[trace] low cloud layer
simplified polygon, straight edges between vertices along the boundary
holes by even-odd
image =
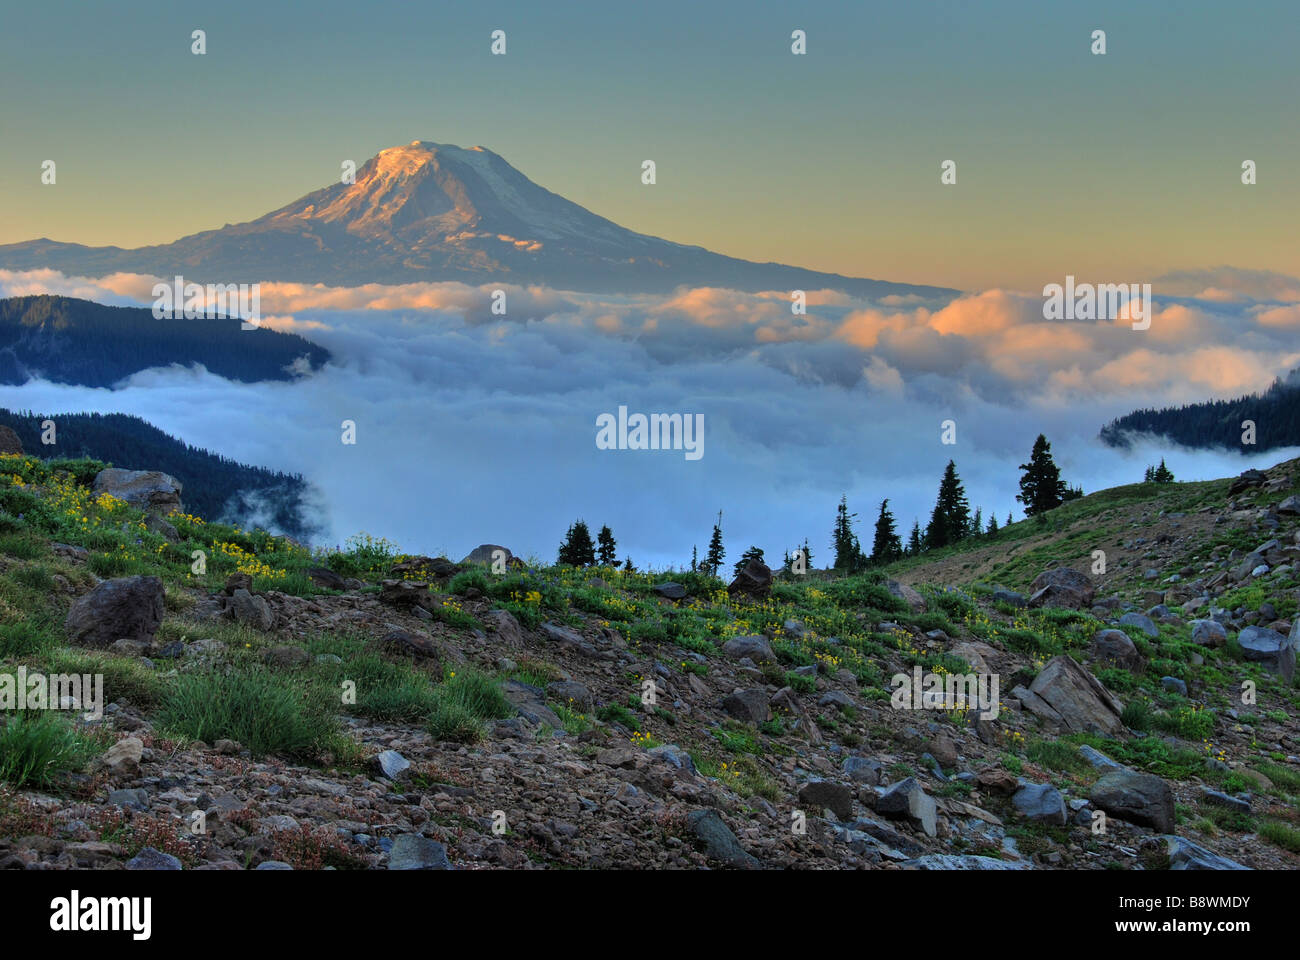
[[[753,542],[775,557],[808,537],[818,565],[825,559],[836,502],[846,493],[867,541],[880,498],[888,497],[905,535],[914,518],[926,521],[945,462],[955,459],[973,505],[1015,515],[1018,471],[1039,431],[1047,433],[1066,480],[1090,490],[1141,479],[1144,466],[1164,456],[1179,479],[1209,478],[1297,455],[1283,451],[1251,457],[1140,446],[1130,451],[1109,450],[1095,438],[1103,423],[1136,407],[1189,402],[1256,391],[1300,362],[1289,290],[1300,290],[1300,280],[1240,274],[1181,279],[1232,294],[1217,298],[1157,297],[1150,330],[1135,332],[1127,321],[1045,321],[1041,295],[994,290],[942,302],[855,301],[833,291],[809,291],[807,315],[792,314],[788,291],[754,294],[700,287],[665,296],[610,297],[505,285],[507,314],[491,313],[492,288],[452,283],[334,288],[296,284],[262,284],[265,323],[299,333],[334,353],[326,369],[292,383],[234,384],[199,369],[146,370],[110,391],[34,382],[0,389],[0,405],[50,412],[94,410],[134,413],[187,441],[244,461],[303,473],[321,489],[332,543],[359,531],[390,537],[409,551],[463,553],[486,540],[550,560],[567,525],[577,517],[613,527],[622,555],[643,566],[687,562],[693,543],[703,549],[719,508],[732,559]],[[687,460],[682,451],[597,450],[595,418],[624,405],[630,412],[704,414],[703,459]],[[0,296],[49,291],[118,304],[149,304],[154,278],[123,274],[92,281],[47,272],[0,273]],[[340,443],[342,420],[357,422],[356,446]],[[957,423],[957,445],[940,444],[941,422]]]

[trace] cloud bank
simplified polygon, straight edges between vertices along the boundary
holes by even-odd
[[[776,558],[808,537],[817,564],[826,559],[835,504],[846,493],[867,541],[879,501],[887,496],[904,532],[930,512],[944,464],[953,457],[973,503],[1003,519],[1014,510],[1019,470],[1039,432],[1047,433],[1066,479],[1089,490],[1140,480],[1144,466],[1164,456],[1179,479],[1206,479],[1297,455],[1283,450],[1245,458],[1234,452],[1189,452],[1143,444],[1126,451],[1110,450],[1095,438],[1103,423],[1136,407],[1183,403],[1256,391],[1300,362],[1294,305],[1274,294],[1300,288],[1300,280],[1270,276],[1262,301],[1241,291],[1222,298],[1157,297],[1150,330],[1134,331],[1126,321],[1044,321],[1040,295],[993,289],[947,302],[854,300],[832,291],[809,291],[807,314],[792,314],[789,290],[755,294],[712,288],[683,289],[672,295],[612,297],[519,286],[437,283],[341,288],[296,284],[262,284],[265,324],[298,333],[333,352],[325,369],[291,383],[236,385],[199,368],[146,370],[109,391],[36,382],[0,389],[0,404],[51,413],[90,410],[133,412],[178,437],[240,460],[302,473],[320,488],[331,543],[361,531],[394,539],[406,550],[461,556],[479,542],[497,542],[549,560],[572,519],[612,526],[620,551],[639,565],[685,564],[694,544],[702,549],[719,508],[731,558],[753,543]],[[640,413],[704,414],[705,456],[690,462],[679,451],[599,450],[595,442],[597,417],[621,406]],[[59,293],[116,304],[149,304],[155,278],[120,274],[92,281],[48,272],[0,272],[0,295]],[[1218,274],[1183,280],[1224,290],[1243,278]],[[357,444],[340,443],[342,421],[356,422]],[[944,420],[957,423],[957,444],[940,443]],[[495,289],[506,292],[506,315],[491,313]]]

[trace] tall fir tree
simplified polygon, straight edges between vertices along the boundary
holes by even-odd
[[[1024,472],[1019,482],[1021,492],[1015,498],[1024,505],[1026,516],[1039,515],[1057,507],[1064,501],[1067,488],[1051,455],[1050,444],[1044,435],[1040,434],[1035,441],[1029,462],[1018,466]]]
[[[947,546],[960,540],[969,533],[969,505],[962,485],[955,469],[955,462],[950,460],[945,469],[934,510],[926,534],[926,547],[931,548]]]
[[[603,525],[597,536],[598,551],[597,556],[597,562],[602,566],[617,566],[616,543],[611,530],[607,525]]]
[[[917,555],[923,550],[923,542],[921,529],[919,524],[919,520],[914,520],[914,524],[910,534],[907,549],[908,555]]]
[[[717,521],[714,526],[703,566],[712,576],[717,576],[718,572],[725,557],[725,551],[722,538],[721,523],[722,512],[719,511]]]
[[[1152,471],[1151,480],[1157,483],[1172,483],[1174,480],[1174,475],[1167,467],[1163,457],[1158,467]]]
[[[982,517],[982,508],[977,507],[972,519],[970,529],[970,535],[977,537],[983,535],[984,531]]]
[[[568,529],[565,540],[559,548],[558,561],[560,565],[569,565],[577,567],[592,565],[595,561],[595,548],[590,535],[589,529],[583,520],[579,519]]]
[[[990,517],[986,533],[991,537],[997,534],[999,527],[997,517],[994,512]]]
[[[851,574],[856,569],[861,552],[859,543],[853,531],[853,521],[858,514],[848,512],[846,496],[843,496],[838,506],[835,524],[833,531],[833,541],[835,553],[834,569]]]
[[[888,507],[889,501],[887,497],[881,503],[875,530],[872,550],[870,560],[877,564],[887,564],[900,558],[903,553],[902,544],[895,527],[895,519]]]
[[[693,544],[692,551],[692,556],[690,570],[693,572],[697,571],[698,566],[697,553],[697,546]]]

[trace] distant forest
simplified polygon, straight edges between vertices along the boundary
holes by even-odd
[[[187,512],[207,519],[255,525],[302,540],[309,540],[317,527],[306,516],[303,499],[309,487],[300,475],[290,475],[240,463],[179,441],[138,417],[122,414],[85,413],[49,415],[56,426],[56,445],[41,444],[41,424],[48,416],[0,408],[0,423],[13,429],[21,441],[25,452],[33,456],[69,458],[90,457],[123,469],[158,470],[172,475],[183,484],[182,499]]]
[[[1277,448],[1300,445],[1300,367],[1283,379],[1279,378],[1264,392],[1229,400],[1204,402],[1172,408],[1138,410],[1116,419],[1101,430],[1100,438],[1110,446],[1127,447],[1132,434],[1153,434],[1191,448],[1221,447],[1242,450],[1243,421],[1252,420],[1256,428],[1256,444],[1251,450],[1261,452]]]
[[[207,370],[224,378],[245,382],[292,379],[286,368],[303,356],[314,370],[330,359],[327,351],[298,336],[265,329],[242,330],[239,319],[154,319],[151,308],[113,307],[75,298],[41,295],[0,300],[0,384],[21,384],[37,376],[55,382],[106,388],[139,371],[155,366],[202,364]]]

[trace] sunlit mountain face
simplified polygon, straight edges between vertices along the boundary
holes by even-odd
[[[737,290],[834,289],[861,296],[916,295],[931,297],[955,294],[953,290],[848,277],[780,265],[749,262],[628,230],[538,185],[490,150],[418,141],[382,151],[354,171],[345,170],[339,181],[253,221],[195,234],[169,244],[135,249],[99,248],[43,240],[0,246],[0,269],[52,268],[89,277],[124,271],[166,276],[180,272],[190,279],[226,282],[281,281],[340,284],[383,283],[448,280],[545,285],[562,289],[628,293],[666,292],[680,286],[725,286]]]

